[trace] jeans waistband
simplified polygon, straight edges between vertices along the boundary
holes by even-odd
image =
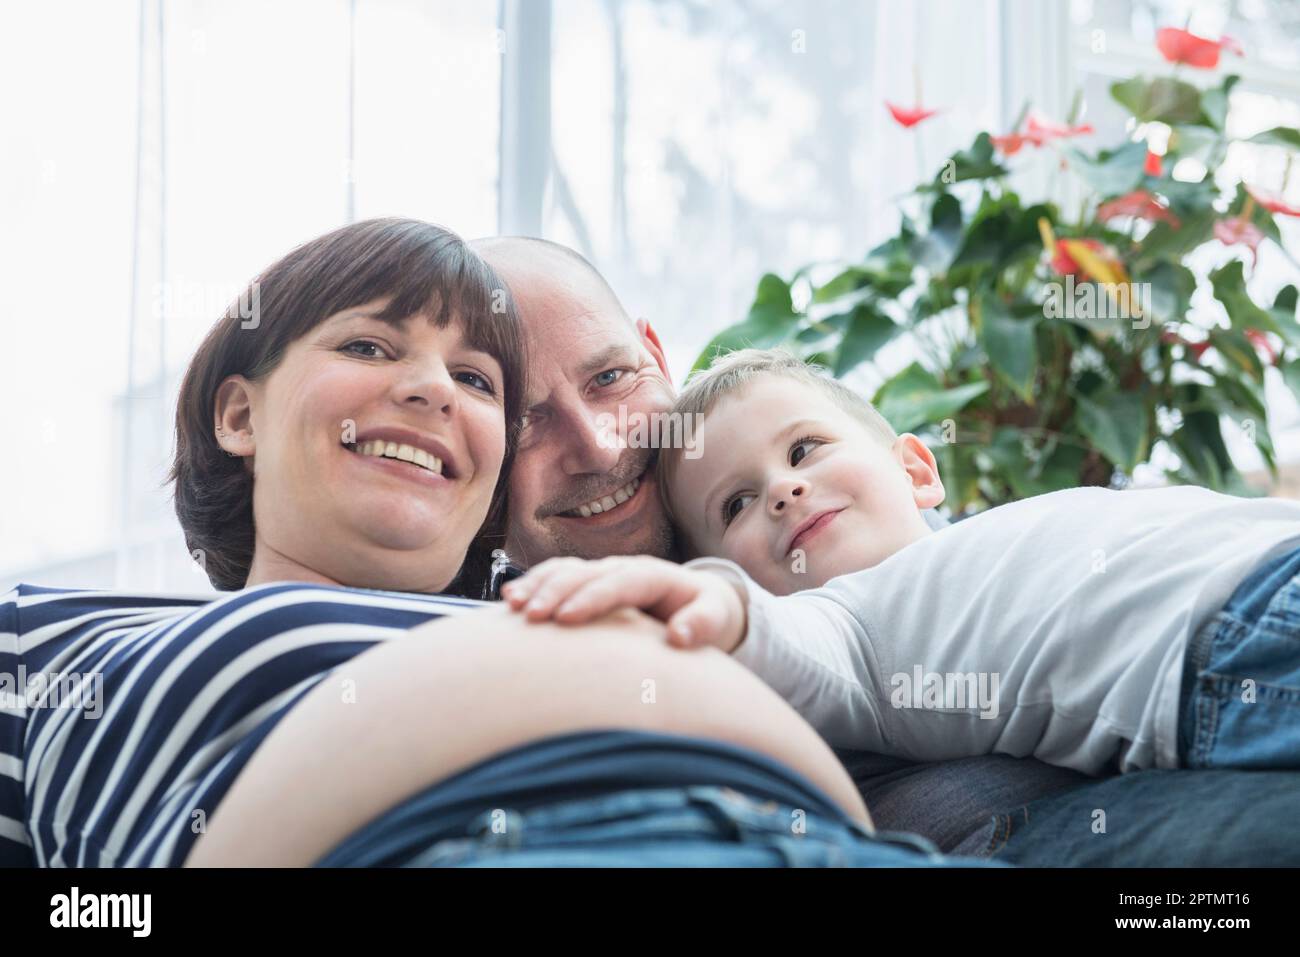
[[[1240,583],[1222,609],[1244,623],[1254,622],[1263,615],[1276,593],[1289,582],[1300,575],[1300,547],[1276,556],[1257,565]]]
[[[547,738],[495,755],[450,778],[427,787],[358,830],[322,859],[322,866],[339,866],[363,860],[375,867],[403,854],[412,841],[424,842],[433,837],[464,835],[471,822],[491,808],[522,812],[586,798],[629,791],[708,785],[729,788],[759,801],[773,801],[846,826],[858,826],[818,788],[790,768],[758,752],[716,740],[640,731],[617,730],[574,733]]]

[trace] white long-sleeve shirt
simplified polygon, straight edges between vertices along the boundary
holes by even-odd
[[[1236,498],[1191,486],[1142,490],[1070,489],[996,507],[914,542],[872,568],[838,577],[819,588],[779,598],[763,590],[732,562],[704,557],[688,564],[725,575],[740,589],[748,610],[748,633],[734,655],[785,698],[832,746],[882,752],[916,760],[938,760],[994,752],[1027,756],[1090,773],[1177,765],[1177,723],[1183,656],[1190,636],[1209,622],[1256,565],[1300,546],[1300,501]]]

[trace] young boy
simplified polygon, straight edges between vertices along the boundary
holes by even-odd
[[[660,454],[657,480],[686,551],[701,556],[684,567],[648,558],[549,561],[508,587],[505,598],[532,618],[579,622],[622,606],[637,606],[666,621],[676,644],[711,644],[734,655],[787,699],[832,745],[931,761],[998,751],[1095,773],[1153,767],[1300,767],[1300,502],[1233,497],[1193,487],[1119,491],[1078,487],[992,508],[936,533],[921,515],[945,497],[933,454],[914,434],[896,435],[880,415],[854,392],[783,352],[746,350],[726,355],[689,382],[673,411],[704,419],[696,428],[696,458],[667,447]]]

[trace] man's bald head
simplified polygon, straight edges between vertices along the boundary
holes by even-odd
[[[526,333],[529,369],[526,420],[509,480],[509,509],[506,552],[527,568],[551,557],[569,554],[592,559],[614,554],[670,555],[674,545],[650,466],[654,451],[642,438],[647,433],[627,424],[670,409],[674,397],[662,349],[654,331],[645,320],[632,321],[608,283],[582,255],[558,243],[523,236],[475,240],[472,245],[507,286]]]
[[[483,238],[471,241],[470,246],[504,279],[514,298],[531,298],[530,293],[551,285],[572,287],[578,277],[601,290],[617,313],[631,323],[630,317],[608,282],[582,254],[565,245],[537,237],[507,236]]]

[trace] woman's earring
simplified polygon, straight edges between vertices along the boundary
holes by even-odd
[[[218,427],[215,429],[217,436],[224,436],[225,432],[222,428]],[[229,457],[238,458],[242,457],[235,453],[227,451],[225,452]]]

